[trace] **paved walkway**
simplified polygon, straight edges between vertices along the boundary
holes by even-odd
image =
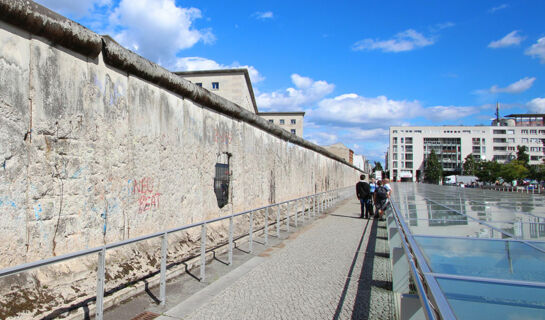
[[[157,319],[165,320],[182,319],[250,319],[258,318],[267,319],[393,319],[393,311],[391,284],[391,273],[388,252],[386,231],[384,222],[359,219],[359,201],[349,200],[320,219],[290,235],[288,240],[268,249],[211,284],[190,298],[165,313]]]

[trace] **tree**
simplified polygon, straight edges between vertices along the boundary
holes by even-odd
[[[502,165],[500,172],[501,176],[506,182],[510,182],[514,180],[519,180],[527,177],[530,171],[526,167],[523,161],[518,160],[514,160],[510,162]]]
[[[521,145],[517,146],[517,161],[520,161],[526,167],[528,167],[529,160],[529,156],[527,152],[527,147],[525,146],[519,146]]]
[[[536,180],[541,181],[545,180],[545,164],[539,164],[537,165],[531,165],[530,164],[529,169],[528,178]]]
[[[464,175],[468,175],[475,176],[477,168],[477,164],[472,154],[469,154],[465,159],[463,166],[463,173]]]
[[[500,177],[500,173],[501,165],[495,161],[487,161],[483,161],[477,162],[476,170],[475,174],[481,182],[489,182],[493,183]]]
[[[374,164],[375,165],[373,169],[373,172],[378,171],[383,171],[383,169],[381,163],[377,161],[375,161]]]
[[[442,176],[443,172],[442,167],[438,160],[438,158],[435,152],[436,151],[432,149],[431,153],[429,155],[426,160],[425,165],[424,174],[425,178],[424,178],[426,182],[430,183],[434,183],[437,184],[440,180]]]

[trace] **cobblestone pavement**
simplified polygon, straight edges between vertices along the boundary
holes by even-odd
[[[359,219],[359,201],[349,200],[323,218],[291,235],[284,248],[272,248],[260,254],[265,260],[191,313],[182,318],[186,319],[381,319],[393,319],[393,313],[391,275],[385,223],[374,220]],[[178,316],[167,312],[170,317],[180,318],[184,315]]]

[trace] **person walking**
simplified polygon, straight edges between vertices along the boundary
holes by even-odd
[[[391,191],[389,191],[387,187],[385,187],[382,183],[382,181],[378,181],[376,191],[375,191],[377,203],[376,208],[377,206],[378,215],[376,216],[380,221],[384,221],[385,219],[383,218],[384,212],[389,204],[389,199]],[[383,181],[387,183],[387,180]]]
[[[363,173],[360,177],[360,181],[356,185],[356,195],[360,202],[361,206],[361,213],[360,218],[368,219],[371,211],[372,212],[370,196],[371,198],[370,186],[365,180],[366,177]]]
[[[370,196],[371,207],[370,205],[371,211],[370,216],[372,217],[375,215],[374,208],[376,201],[375,197],[376,185],[377,187],[375,178],[372,178],[370,184],[369,182],[371,197]]]

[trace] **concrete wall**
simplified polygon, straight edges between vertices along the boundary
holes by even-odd
[[[184,98],[154,84],[106,65],[101,56],[94,60],[53,45],[44,39],[36,39],[3,23],[0,28],[1,56],[1,161],[0,189],[3,218],[0,249],[3,253],[2,267],[74,251],[128,238],[300,196],[352,184],[356,170],[316,152],[280,139],[243,121],[229,117]],[[220,210],[217,205],[213,188],[214,166],[221,152],[232,153],[232,202]]]
[[[33,3],[0,0],[0,162],[0,268],[17,265],[200,221],[318,192],[353,185],[359,173],[355,168],[319,147],[292,135],[234,104],[190,83],[117,45]],[[29,300],[42,301],[36,305],[54,304],[53,300],[69,303],[76,297],[92,296],[95,284],[96,257],[64,264],[61,269],[47,270],[14,279],[0,278],[4,296],[0,298],[0,318],[9,314],[4,310],[18,300],[25,305]],[[148,272],[156,263],[158,243],[144,243],[108,257],[108,263],[128,260],[132,262],[107,267],[109,274],[108,288]],[[218,156],[224,152],[231,152],[231,199],[228,205],[219,210],[213,188],[213,180]],[[169,255],[182,257],[192,250],[188,243],[197,241],[199,230],[179,236],[176,246],[169,247]],[[224,224],[212,225],[208,234],[211,245],[225,238]],[[56,299],[40,295],[40,284],[49,283],[48,294],[52,294],[53,283],[64,287]],[[28,288],[29,279],[34,287]]]

